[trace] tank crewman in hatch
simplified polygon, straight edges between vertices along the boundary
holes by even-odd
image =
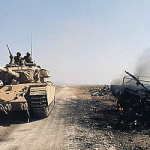
[[[18,65],[22,65],[24,63],[22,62],[23,60],[21,56],[21,53],[19,52],[17,52],[17,56],[14,57],[14,61],[16,61],[14,63]]]
[[[26,56],[23,57],[23,60],[25,60],[25,63],[33,63],[31,56],[32,55],[28,52],[27,51]]]

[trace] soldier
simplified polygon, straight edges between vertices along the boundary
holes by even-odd
[[[21,53],[19,52],[17,52],[17,56],[14,57],[15,64],[20,65],[24,64],[22,62],[22,60]]]
[[[26,56],[23,57],[23,60],[25,60],[25,63],[33,63],[31,56],[32,55],[28,52],[27,51]]]

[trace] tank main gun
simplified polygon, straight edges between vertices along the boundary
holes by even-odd
[[[4,68],[0,66],[0,72],[4,72],[9,74],[17,78],[21,77],[20,76],[20,74],[16,72],[15,72],[8,68]]]

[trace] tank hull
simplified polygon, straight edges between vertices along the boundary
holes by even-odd
[[[53,105],[54,104],[55,92],[55,86],[51,83],[28,83],[24,84],[12,85],[7,85],[3,87],[0,88],[0,111],[4,111],[7,114],[12,111],[33,111],[37,115],[44,117],[47,117],[50,111],[49,110]],[[47,113],[44,113],[46,115],[43,115],[43,111],[47,110]],[[39,114],[40,111],[42,115]],[[37,114],[36,113],[37,111]]]

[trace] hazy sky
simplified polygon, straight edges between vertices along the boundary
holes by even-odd
[[[0,47],[1,51],[0,60],[0,65],[3,66],[9,62],[8,52],[6,46],[8,43],[14,55],[19,50],[23,55],[30,50],[31,32],[32,29],[33,41],[33,57],[36,63],[41,66],[50,70],[51,71],[52,81],[73,84],[110,84],[113,79],[123,74],[125,70],[133,72],[137,60],[146,48],[150,48],[150,1],[134,0],[31,0],[0,0]]]

